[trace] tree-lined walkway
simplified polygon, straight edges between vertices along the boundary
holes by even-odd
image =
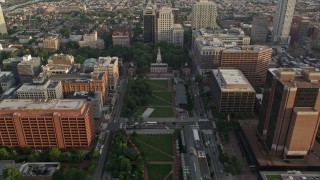
[[[148,170],[145,165],[143,158],[141,156],[141,154],[139,150],[136,146],[132,141],[130,137],[128,140],[129,143],[134,149],[138,155],[138,157],[142,159],[144,169],[144,180],[148,180]]]

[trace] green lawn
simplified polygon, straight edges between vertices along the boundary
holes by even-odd
[[[142,108],[138,109],[137,113],[136,111],[135,114],[132,116],[137,116],[138,117],[142,116],[142,115],[148,107],[140,107]]]
[[[162,180],[169,174],[172,169],[172,165],[168,165],[167,164],[163,165],[147,165],[148,173],[148,177],[149,175],[148,179],[153,180]],[[171,177],[167,178],[170,179],[170,178]]]
[[[159,118],[172,117],[173,115],[173,110],[171,106],[169,107],[154,107],[155,109],[150,116],[150,118]]]
[[[161,91],[168,90],[168,81],[166,80],[147,80],[148,85],[149,84],[152,91]]]
[[[280,175],[266,175],[267,179],[270,180],[278,180],[282,179]]]
[[[173,158],[171,157],[173,153],[172,140],[172,135],[137,135],[135,138],[135,143],[143,155],[147,160],[148,161],[173,161]],[[151,146],[149,146],[145,145],[147,144]]]
[[[172,94],[169,92],[153,92],[152,96],[149,101],[149,104],[152,106],[170,106],[172,103]]]

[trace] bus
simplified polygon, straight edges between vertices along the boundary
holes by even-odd
[[[159,123],[155,122],[146,122],[146,125],[149,126],[155,126]]]

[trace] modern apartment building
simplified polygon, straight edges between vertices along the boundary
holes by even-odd
[[[58,64],[69,65],[73,65],[74,63],[74,57],[72,55],[62,54],[55,54],[51,56],[50,56],[48,60],[48,64]]]
[[[165,6],[160,9],[157,21],[157,40],[158,42],[165,41],[169,43],[173,42],[172,41],[172,33],[174,22],[174,18],[173,14],[172,9],[173,8]]]
[[[310,24],[310,18],[301,16],[294,16],[292,21],[290,33],[291,38],[293,42],[302,42],[307,38],[309,30]]]
[[[156,35],[157,37],[157,18],[156,9],[150,5],[148,5],[143,11],[143,35],[144,43],[149,43],[149,42],[153,43],[157,42]]]
[[[257,16],[259,17],[254,17],[253,19],[251,31],[251,36],[250,34],[251,41],[253,44],[258,43],[265,43],[267,41],[268,31],[268,25],[269,21],[267,17],[261,17]]]
[[[252,112],[254,107],[255,95],[255,91],[240,70],[236,69],[214,69],[210,74],[210,87],[213,99],[213,101],[218,108],[219,112],[224,112],[228,113],[237,112]]]
[[[46,80],[44,77],[40,76],[35,79],[34,79],[32,83],[24,83],[16,92],[19,99],[59,99],[63,98],[63,93],[61,81],[53,82],[50,80]]]
[[[269,69],[267,75],[262,102],[262,106],[259,115],[259,123],[257,129],[258,134],[262,142],[271,155],[283,157],[285,159],[302,159],[310,153],[317,135],[319,123],[320,99],[320,71],[315,68],[293,69],[294,68],[280,69]]]
[[[203,0],[199,0],[199,1],[195,3],[192,7],[192,28],[193,30],[197,30],[202,28],[206,28],[215,29],[217,26],[216,22],[217,14],[217,6],[213,1]]]
[[[290,42],[290,30],[293,17],[296,3],[296,0],[280,0],[278,1],[277,10],[274,19],[273,25],[273,29],[272,34],[273,34],[272,41],[279,44],[289,44]]]
[[[61,81],[64,95],[64,97],[69,97],[72,95],[76,92],[83,92],[81,91],[92,92],[99,91],[102,93],[103,103],[107,103],[108,93],[108,77],[107,73],[101,72],[102,73],[96,72],[92,72],[94,73],[86,74],[55,74],[50,76],[49,79],[53,81]]]
[[[220,55],[220,60],[218,61],[219,67],[225,67],[223,68],[231,67],[238,68],[244,75],[249,82],[254,85],[264,85],[265,80],[267,71],[269,67],[272,56],[272,48],[267,46],[260,46],[241,46],[233,47],[221,50]]]
[[[79,46],[82,47],[90,47],[96,49],[104,49],[104,42],[101,38],[100,40],[97,35],[97,31],[94,31],[94,32],[83,35],[83,40],[81,41],[79,41]]]
[[[0,125],[1,129],[0,134],[0,143],[2,146],[17,147],[48,148],[48,147],[69,148],[86,148],[90,146],[94,138],[95,133],[94,128],[94,120],[92,112],[92,105],[85,100],[81,99],[68,99],[58,100],[58,99],[46,101],[27,99],[4,99],[0,104]]]
[[[102,73],[107,73],[108,81],[108,86],[109,90],[115,90],[117,87],[119,76],[119,58],[117,57],[113,57],[107,56],[109,57],[99,57],[94,66],[94,72],[100,72],[98,73],[104,72]]]
[[[31,55],[26,55],[22,57],[22,61],[17,65],[18,72],[19,74],[19,78],[21,83],[27,83],[32,82],[32,81],[41,71],[41,58],[39,57],[31,57]]]

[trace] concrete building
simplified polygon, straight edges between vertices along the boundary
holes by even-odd
[[[94,119],[92,113],[92,105],[85,100],[81,99],[68,99],[58,100],[58,99],[46,101],[27,99],[4,99],[0,104],[0,125],[2,129],[0,132],[0,143],[4,146],[14,147],[16,146],[20,147],[43,148],[53,147],[64,148],[88,148],[91,144],[94,138],[95,133],[94,128]]]
[[[166,63],[162,63],[161,53],[160,51],[160,47],[158,47],[158,52],[157,56],[156,63],[151,63],[150,68],[150,72],[153,73],[167,73],[168,71],[168,64]]]
[[[93,117],[96,119],[102,118],[101,117],[103,109],[103,104],[102,93],[98,91],[95,92],[75,92],[73,96],[71,97],[67,97],[65,98],[80,99],[86,99],[92,104],[93,108]]]
[[[259,115],[259,123],[257,129],[258,135],[261,141],[271,156],[281,157],[288,160],[303,159],[309,154],[313,147],[318,130],[319,123],[320,99],[320,82],[320,72],[317,68],[290,69],[269,69],[267,75],[262,102],[262,106]]]
[[[175,24],[173,25],[172,38],[172,42],[174,45],[183,47],[184,39],[184,30],[181,24]]]
[[[27,83],[32,82],[32,81],[41,71],[41,58],[39,57],[31,57],[31,55],[26,55],[22,57],[22,61],[17,65],[18,72],[19,74],[19,78],[21,83]]]
[[[254,17],[253,19],[251,31],[251,36],[250,34],[251,41],[253,44],[258,43],[265,43],[267,41],[268,31],[268,25],[269,21],[268,18],[264,17]]]
[[[192,28],[193,30],[197,30],[202,28],[206,28],[215,29],[217,26],[216,22],[217,14],[217,5],[213,1],[203,0],[199,0],[199,1],[195,3],[192,7]]]
[[[149,5],[143,10],[143,35],[144,43],[149,43],[149,42],[153,43],[157,42],[157,37],[156,39],[157,33],[157,17],[156,10],[153,6]]]
[[[33,162],[31,163],[26,163],[22,164],[19,168],[21,173],[22,179],[23,180],[51,180],[54,173],[61,168],[59,162]]]
[[[11,88],[16,84],[16,79],[15,81],[14,74],[10,71],[0,71],[0,85],[1,89],[0,90],[1,92],[6,91]]]
[[[79,41],[79,46],[82,47],[90,47],[96,49],[104,49],[104,42],[103,40],[98,38],[97,35],[97,31],[94,31],[94,32],[83,35],[83,40],[81,41]]]
[[[99,57],[94,66],[94,72],[100,72],[98,73],[104,72],[102,73],[107,73],[108,81],[108,89],[111,90],[115,90],[117,87],[119,76],[119,58],[117,57],[113,57],[107,56],[109,57]]]
[[[173,14],[172,9],[173,8],[165,6],[160,9],[157,22],[157,40],[158,42],[165,41],[169,43],[172,43],[172,33],[174,22],[174,18]]]
[[[290,31],[292,20],[294,13],[296,2],[296,0],[280,0],[278,1],[277,10],[274,18],[272,34],[273,35],[272,40],[274,42],[280,44],[289,44],[290,42]]]
[[[269,67],[272,56],[272,48],[267,46],[256,46],[241,46],[233,47],[221,50],[219,55],[220,59],[214,64],[218,64],[220,68],[221,67],[225,68],[230,67],[238,68],[245,76],[251,84],[256,85],[264,85],[265,80],[267,71]]]
[[[74,57],[72,55],[62,54],[55,54],[51,56],[50,56],[48,60],[48,64],[57,64],[72,65],[74,64]]]
[[[126,47],[130,46],[131,36],[130,38],[130,33],[128,31],[124,30],[125,31],[114,31],[112,34],[112,38],[113,46],[128,46]]]
[[[34,79],[33,83],[26,83],[21,86],[16,92],[19,99],[59,99],[63,98],[63,93],[62,86],[61,82],[53,82],[49,80],[45,80],[45,78],[40,76],[35,79]]]
[[[6,68],[10,68],[12,71],[14,75],[16,83],[20,83],[20,79],[18,69],[18,65],[23,59],[23,57],[18,57],[14,58],[10,58],[3,60],[3,66],[6,70]],[[26,55],[25,57],[27,57]]]
[[[45,37],[43,41],[42,42],[41,44],[40,42],[38,46],[43,48],[49,51],[54,52],[58,50],[59,48],[59,36],[57,35],[52,35]]]
[[[310,24],[310,18],[306,17],[298,16],[294,16],[292,22],[290,33],[291,38],[293,42],[302,42],[307,38],[309,30]]]
[[[232,113],[233,112],[252,112],[254,107],[255,97],[255,91],[240,70],[236,69],[214,69],[210,74],[210,87],[213,99],[213,101],[220,112]]]
[[[44,66],[40,66],[42,67],[42,71],[45,72],[55,74],[66,74],[70,72],[73,66],[72,65],[58,64],[48,64]]]
[[[64,95],[64,97],[69,97],[75,93],[76,92],[83,92],[81,91],[92,92],[99,91],[102,93],[103,103],[107,103],[108,93],[108,74],[103,72],[102,73],[96,72],[92,72],[94,73],[80,74],[56,74],[49,76],[50,80],[55,81],[61,81]]]
[[[32,36],[28,35],[21,35],[17,38],[19,38],[19,43],[24,44],[29,43],[29,42],[32,38]]]
[[[4,17],[3,12],[1,5],[0,6],[0,33],[3,34],[7,34],[7,29]],[[2,2],[4,2],[3,0]]]

